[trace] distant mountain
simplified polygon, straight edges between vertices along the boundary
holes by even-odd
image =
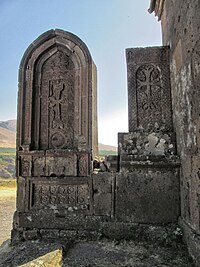
[[[16,144],[16,133],[13,131],[9,130],[5,128],[0,127],[0,147],[3,148],[15,148]]]
[[[7,121],[0,121],[0,147],[11,147],[9,148],[15,147],[15,141],[16,135],[15,137],[16,127],[16,120],[9,120]],[[103,144],[99,143],[99,151],[111,151],[115,152],[117,151],[117,147]]]
[[[7,129],[11,131],[16,132],[16,120],[10,120],[6,121],[0,121],[0,127],[3,128]]]
[[[103,144],[99,143],[98,145],[99,147],[99,151],[111,151],[116,152],[117,151],[117,147]]]

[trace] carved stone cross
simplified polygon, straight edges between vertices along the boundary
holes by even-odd
[[[64,124],[62,120],[61,111],[61,106],[67,103],[66,98],[63,98],[62,94],[63,90],[64,92],[65,86],[61,79],[58,79],[50,83],[50,92],[49,103],[50,113],[51,111],[53,115],[52,126],[53,129],[62,129],[64,128]]]
[[[138,73],[137,74],[137,89],[140,90],[143,88],[147,88],[146,89],[144,93],[146,100],[144,99],[142,107],[145,110],[149,110],[156,109],[155,97],[153,92],[152,87],[158,86],[159,88],[160,86],[160,77],[158,69],[151,65],[148,65],[144,67],[146,68],[139,69]]]

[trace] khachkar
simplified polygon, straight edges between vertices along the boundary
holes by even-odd
[[[128,103],[129,133],[119,134],[119,153],[121,156],[121,161],[123,161],[125,155],[137,156],[156,157],[154,156],[169,158],[176,154],[175,135],[173,131],[171,95],[169,59],[169,47],[153,47],[149,48],[144,48],[126,49],[128,80]]]
[[[93,62],[89,51],[85,44],[74,34],[60,30],[51,30],[44,33],[29,46],[22,59],[19,71],[18,120],[17,133],[17,177],[18,181],[17,196],[17,209],[15,213],[12,234],[12,240],[20,240],[40,235],[49,235],[44,231],[51,229],[57,230],[65,228],[66,220],[72,224],[72,218],[66,218],[69,213],[89,214],[91,210],[91,159],[97,154],[98,146],[97,142],[96,67]]]
[[[179,182],[179,159],[176,153],[176,139],[173,130],[170,77],[169,54],[169,47],[152,47],[148,48],[132,48],[126,50],[128,81],[128,93],[129,133],[118,133],[118,145],[119,175],[117,175],[116,180],[118,187],[116,198],[117,203],[123,202],[125,206],[116,205],[116,213],[120,214],[119,219],[128,218],[131,222],[148,223],[164,223],[177,221],[180,214],[179,193],[180,195]]]

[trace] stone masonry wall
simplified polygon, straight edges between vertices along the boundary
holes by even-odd
[[[161,19],[162,31],[163,45],[169,45],[171,52],[171,77],[173,114],[174,126],[177,136],[177,147],[178,153],[181,157],[182,168],[181,173],[181,222],[185,231],[190,252],[195,259],[199,267],[200,265],[200,260],[198,255],[200,254],[200,243],[198,237],[200,234],[200,104],[200,40],[200,0],[167,0],[165,1],[151,1],[150,12],[155,11],[156,15]],[[187,233],[196,233],[192,235]]]

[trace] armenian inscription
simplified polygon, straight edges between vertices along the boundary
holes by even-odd
[[[32,207],[41,208],[50,208],[52,204],[53,205],[54,205],[58,208],[63,206],[68,207],[75,207],[78,209],[87,209],[88,207],[90,197],[89,196],[89,189],[87,184],[75,185],[39,185],[33,184],[33,193],[34,191],[33,202]]]

